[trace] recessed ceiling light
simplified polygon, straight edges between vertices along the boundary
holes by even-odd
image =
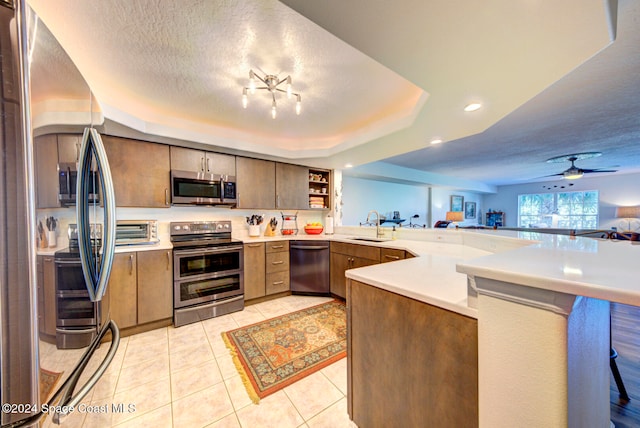
[[[439,138],[436,138],[432,139],[430,143],[431,145],[435,145],[443,143],[443,140]]]
[[[346,168],[351,168],[354,166],[350,163],[348,163],[343,166]]]
[[[469,112],[471,112],[476,111],[482,107],[482,104],[478,103],[470,103],[464,107],[464,111]]]

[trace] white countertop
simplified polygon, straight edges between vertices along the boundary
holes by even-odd
[[[452,230],[438,231],[424,231],[422,238],[433,242],[406,240],[388,241],[377,245],[403,248],[415,254],[417,258],[347,271],[347,277],[470,316],[477,316],[477,310],[467,307],[467,277],[482,277],[542,289],[640,306],[640,246],[626,241],[615,241],[518,231],[488,230]],[[372,244],[345,239],[346,242]],[[334,240],[343,240],[344,236],[335,236]]]
[[[500,230],[410,229],[400,228],[399,239],[380,242],[357,241],[349,238],[357,236],[375,236],[375,228],[339,227],[334,235],[306,235],[302,230],[298,235],[266,237],[233,236],[245,243],[285,240],[326,240],[407,250],[418,257],[399,261],[349,270],[346,277],[472,317],[477,317],[477,310],[467,306],[467,276],[481,277],[543,289],[562,292],[640,306],[640,245],[634,245],[627,241],[613,241],[529,232]],[[167,238],[157,244],[122,246],[116,247],[116,252],[163,250],[173,248]],[[59,248],[37,249],[37,255],[53,255]]]
[[[564,235],[554,235],[515,231],[510,233],[515,238],[535,240],[532,245],[476,259],[461,261],[457,267],[457,271],[474,277],[482,277],[542,289],[633,305],[640,306],[640,245],[635,245],[628,241],[604,240],[589,238],[574,238]]]
[[[402,240],[380,243],[380,246],[402,248],[411,252],[417,257],[408,259],[349,270],[345,273],[347,277],[367,284],[471,317],[477,318],[477,310],[467,305],[467,276],[456,272],[456,264],[461,261],[490,254],[490,252],[458,244]],[[345,241],[353,243],[353,239]]]

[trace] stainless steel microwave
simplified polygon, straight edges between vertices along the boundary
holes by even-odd
[[[58,163],[58,190],[59,188],[58,199],[61,205],[62,206],[75,205],[76,203],[77,166],[75,163]],[[95,202],[99,202],[99,183],[97,171],[92,171],[89,181],[89,188],[91,189],[88,200],[92,203]]]
[[[237,201],[236,194],[236,184],[234,176],[189,171],[171,170],[172,205],[235,205]]]

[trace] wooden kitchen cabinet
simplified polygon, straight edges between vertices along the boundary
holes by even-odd
[[[399,249],[386,248],[382,248],[381,251],[380,262],[382,263],[400,260],[405,259],[406,255],[405,250]]]
[[[166,208],[170,207],[170,159],[169,146],[160,144],[146,142],[111,136],[102,136],[112,175],[117,207],[139,207]]]
[[[55,265],[53,256],[37,256],[37,269],[38,313],[38,326],[41,337],[51,343],[55,343],[57,317],[56,312],[56,300]]]
[[[186,148],[180,147],[172,146],[170,150],[171,162],[171,169],[176,170],[212,173],[223,175],[236,176],[236,160],[235,156]]]
[[[82,139],[82,135],[78,134],[48,134],[34,138],[34,153],[36,168],[36,198],[37,208],[55,208],[60,207],[58,196],[59,192],[58,171],[58,163],[77,163],[78,161]]]
[[[137,277],[137,324],[141,324],[173,317],[173,273],[172,250],[168,249],[166,250],[160,250],[140,251],[136,253]]]
[[[79,161],[79,157],[83,134],[57,134],[58,161],[62,163],[76,163]]]
[[[266,295],[274,294],[290,290],[290,268],[289,241],[276,241],[266,243],[265,254],[265,264],[266,280],[265,291]]]
[[[137,261],[135,252],[128,252],[124,253],[115,253],[114,260],[108,284],[110,303],[110,309],[111,319],[115,321],[120,329],[136,326],[137,322]]]
[[[345,270],[377,264],[380,262],[381,249],[378,247],[338,242],[331,242],[330,267],[330,289],[331,293],[346,299],[346,283]]]
[[[244,244],[244,290],[245,300],[249,300],[265,296],[266,294],[266,266],[265,243],[251,243],[249,244]]]
[[[236,161],[237,175],[236,177],[238,202],[236,208],[275,209],[275,162],[242,157],[237,157]]]
[[[308,194],[307,209],[331,209],[331,195],[332,191],[331,182],[331,170],[311,169],[308,169]]]
[[[276,209],[309,209],[309,203],[308,196],[309,192],[308,183],[308,168],[302,166],[282,163],[276,163],[275,167],[276,179],[275,177],[276,189]]]
[[[348,284],[347,329],[347,400],[349,417],[360,427],[388,426],[409,427],[478,427],[478,341],[477,320],[351,279]]]

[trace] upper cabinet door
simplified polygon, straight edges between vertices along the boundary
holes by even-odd
[[[103,136],[103,140],[112,173],[117,207],[150,207],[161,208],[170,206],[170,159],[169,146],[117,137]]]
[[[56,135],[52,134],[50,135],[35,137],[36,190],[37,202],[37,208],[56,208],[60,206],[58,198],[59,191],[58,174],[57,169],[58,163],[57,140]]]
[[[216,174],[231,176],[236,177],[236,157],[232,155],[220,154],[221,153],[206,152],[205,157],[205,166],[206,172]]]
[[[237,157],[236,162],[237,173],[236,178],[238,199],[237,208],[275,209],[275,162],[241,157]]]
[[[58,161],[62,163],[77,163],[79,159],[80,148],[82,141],[82,135],[70,134],[59,134],[57,137]]]
[[[171,154],[171,170],[177,170],[199,172],[216,174],[234,176],[236,175],[236,157],[232,155],[221,154],[180,147],[176,147],[172,146],[170,150]]]
[[[308,189],[308,168],[303,166],[280,163],[276,163],[276,209],[309,209]]]
[[[197,150],[173,146],[170,148],[171,164],[171,169],[176,170],[200,172],[205,172],[205,152]]]

